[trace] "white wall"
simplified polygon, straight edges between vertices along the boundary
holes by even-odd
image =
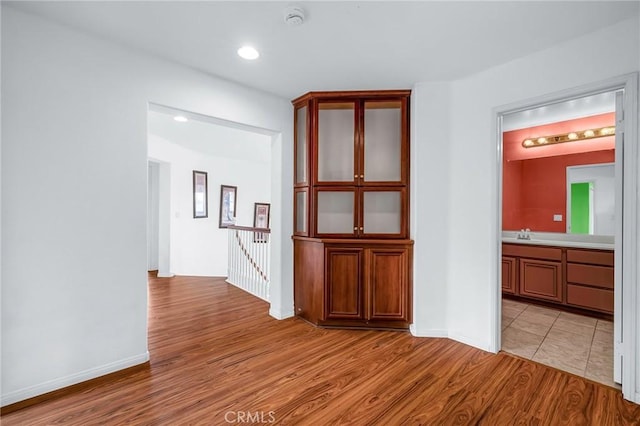
[[[147,203],[147,269],[150,271],[158,270],[159,260],[159,174],[159,163],[150,161],[148,164],[148,180]]]
[[[417,84],[412,88],[411,122],[411,212],[411,236],[414,241],[414,278],[413,301],[413,323],[410,330],[415,336],[448,336],[447,311],[447,287],[449,271],[446,267],[449,242],[449,193],[450,143],[449,139],[451,84],[446,82]]]
[[[170,210],[171,202],[170,196],[171,176],[171,168],[169,163],[162,161],[155,161],[158,166],[158,271],[157,276],[161,278],[172,277],[175,275],[170,272],[170,218],[171,214]]]
[[[536,54],[518,60],[454,83],[451,134],[452,152],[450,217],[451,221],[449,269],[451,273],[450,290],[452,296],[450,300],[450,333],[462,336],[482,348],[489,348],[491,331],[489,306],[497,284],[497,254],[495,250],[497,206],[497,174],[495,124],[492,109],[498,106],[639,70],[639,46],[637,34],[638,19],[632,19]],[[595,52],[606,52],[613,61],[594,61],[589,58]],[[547,66],[562,63],[561,67]]]
[[[447,134],[440,137],[447,146],[415,146],[427,141],[434,130],[428,126],[414,125],[412,148],[418,151],[411,167],[425,169],[430,165],[443,175],[423,181],[418,170],[418,197],[434,198],[431,203],[415,200],[414,220],[419,220],[419,227],[413,231],[416,238],[433,237],[424,244],[440,244],[446,240],[446,254],[435,255],[441,262],[422,262],[417,255],[414,282],[415,306],[433,307],[437,303],[447,304],[447,332],[450,337],[486,350],[491,348],[492,328],[491,308],[497,293],[498,267],[497,250],[497,161],[494,107],[528,99],[639,70],[640,66],[638,30],[639,22],[637,17],[557,46],[451,83],[450,96],[433,96],[427,85],[417,85],[413,96],[416,109],[412,119],[422,119],[425,110],[450,107],[448,119],[442,118]],[[417,313],[415,328],[428,330],[440,328],[441,323],[438,319]],[[442,155],[448,162],[446,166],[436,166],[433,158]],[[593,61],[594,52],[606,53],[607,60]],[[448,296],[435,302],[429,296],[437,294],[441,297],[445,287]],[[428,292],[423,289],[432,286],[441,286]],[[442,214],[434,213],[433,209],[442,209]],[[442,185],[446,185],[447,195],[443,193]],[[446,232],[439,229],[445,224]],[[436,277],[444,280],[437,284]],[[425,176],[433,172],[424,171]]]
[[[220,143],[248,146],[254,146],[252,158],[238,159],[216,156],[189,149],[182,144],[186,141],[171,141],[150,132],[148,141],[150,158],[170,162],[171,172],[170,197],[171,201],[170,214],[170,258],[171,272],[177,275],[208,276],[227,276],[228,257],[227,230],[219,227],[220,184],[237,186],[236,224],[242,226],[253,226],[253,211],[255,202],[271,203],[271,169],[269,156],[260,155],[263,151],[270,152],[271,137],[255,134],[253,138],[243,137],[248,133],[238,131],[234,140],[209,140],[212,145]],[[204,171],[208,173],[208,218],[193,219],[192,170]]]
[[[151,102],[281,132],[272,143],[273,167],[282,174],[272,181],[272,202],[280,213],[272,222],[274,259],[271,314],[285,315],[293,310],[291,251],[292,215],[292,108],[289,101],[202,74],[83,34],[13,10],[2,3],[2,267],[2,406],[7,404],[147,360],[146,215],[147,169],[147,104]]]

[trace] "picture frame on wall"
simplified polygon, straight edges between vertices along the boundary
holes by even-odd
[[[237,191],[237,186],[221,185],[220,205],[219,228],[226,228],[230,225],[234,225],[236,220]]]
[[[208,179],[207,172],[194,170],[193,173],[193,218],[208,218]]]
[[[269,229],[270,209],[270,203],[259,203],[255,202],[254,205],[254,215],[253,228]],[[266,233],[254,232],[254,242],[267,242],[268,234]]]

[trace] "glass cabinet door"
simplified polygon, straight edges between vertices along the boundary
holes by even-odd
[[[319,102],[318,107],[317,165],[317,181],[322,182],[354,182],[355,120],[355,102]]]
[[[316,224],[317,234],[334,234],[353,235],[355,231],[355,190],[341,190],[343,191],[319,189],[316,193]]]
[[[403,150],[402,101],[364,101],[364,182],[402,182],[402,159]]]
[[[362,192],[363,202],[362,220],[363,234],[379,234],[398,235],[403,232],[403,225],[402,220],[404,212],[402,207],[404,202],[402,190],[382,190],[366,190]]]
[[[308,235],[308,212],[307,208],[308,204],[308,192],[307,189],[295,190],[295,202],[294,219],[295,225],[294,234],[299,235]]]
[[[296,109],[295,118],[295,183],[307,183],[307,146],[307,106]]]

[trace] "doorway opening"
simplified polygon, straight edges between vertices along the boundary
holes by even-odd
[[[499,281],[496,286],[496,348],[508,351],[520,343],[521,356],[612,385],[620,382],[624,398],[636,401],[637,317],[633,307],[637,292],[637,270],[633,257],[637,247],[636,229],[637,225],[636,200],[637,182],[631,178],[637,174],[637,73],[496,109],[497,120],[499,217],[497,242]],[[599,218],[601,223],[612,222],[598,235],[598,207],[608,202],[598,200],[597,185],[591,178],[569,183],[567,167],[580,166],[599,167],[603,163],[614,163],[613,194],[607,193],[614,201],[613,211]],[[580,149],[581,141],[596,145],[596,140],[575,141],[577,132],[593,137],[596,124],[579,121],[595,118],[612,121],[599,127],[615,127],[615,136],[599,138],[595,150]],[[572,232],[571,202],[566,202],[574,188],[571,183],[587,184],[575,187],[582,219],[578,233]],[[516,149],[508,145],[507,133],[519,130],[537,131],[520,138]],[[552,177],[557,174],[564,175],[559,183],[561,190],[553,190]],[[568,164],[567,157],[584,157],[578,163]],[[542,165],[542,157],[553,158],[552,164]],[[513,183],[521,179],[523,186],[515,188]],[[585,128],[571,128],[567,126],[577,123]],[[607,347],[593,346],[605,342]]]
[[[160,278],[168,278],[173,276],[170,265],[170,195],[171,167],[170,163],[164,161],[149,159],[148,164],[147,220],[147,248],[148,270]]]
[[[148,222],[148,250],[149,268],[157,268],[159,277],[178,275],[228,277],[228,232],[221,219],[222,186],[237,188],[237,203],[234,210],[234,220],[237,225],[252,226],[255,203],[272,204],[272,154],[274,139],[278,139],[277,133],[196,113],[150,103],[148,113],[148,159],[149,163]],[[195,175],[200,179],[196,185]]]

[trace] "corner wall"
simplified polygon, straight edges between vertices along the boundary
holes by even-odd
[[[486,350],[492,350],[492,320],[491,307],[494,303],[498,279],[497,224],[498,213],[496,131],[493,108],[640,70],[638,29],[640,20],[636,17],[546,50],[491,69],[454,83],[452,92],[451,159],[451,203],[449,207],[451,224],[449,262],[450,280],[449,284],[450,334],[464,336],[469,343]],[[593,52],[605,52],[615,61],[591,61]],[[563,66],[547,66],[559,63]]]
[[[449,90],[438,95],[422,88],[432,87],[433,83],[419,83],[413,94],[412,120],[425,121],[412,125],[412,233],[416,241],[414,284],[414,329],[434,330],[444,326],[448,337],[485,350],[496,350],[495,345],[492,314],[498,292],[498,157],[494,108],[640,70],[639,17],[634,17],[617,24],[572,40],[554,47],[487,70],[449,84]],[[447,321],[419,312],[420,308],[446,314]],[[606,52],[611,61],[592,61],[594,52]],[[439,139],[442,144],[437,145],[433,138]],[[427,116],[426,111],[431,111],[431,120]],[[640,308],[640,299],[634,303]],[[443,250],[436,252],[438,245]]]
[[[292,111],[289,101],[209,76],[202,73],[129,50],[2,5],[2,251],[2,406],[148,360],[147,359],[146,212],[147,172],[147,105],[151,102],[282,133],[277,138],[279,156],[272,164],[279,176],[272,186],[272,212],[279,217],[272,221],[274,258],[274,306],[281,312],[293,311],[291,228]]]
[[[442,337],[448,335],[447,310],[447,287],[449,271],[445,268],[449,244],[449,213],[446,207],[449,203],[449,194],[450,142],[449,138],[451,86],[446,82],[418,83],[412,90],[410,150],[411,157],[410,220],[411,237],[414,241],[413,308],[413,323],[410,329],[413,335],[424,337]]]

